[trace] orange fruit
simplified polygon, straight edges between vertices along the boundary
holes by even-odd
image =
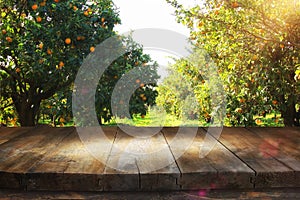
[[[42,19],[39,15],[36,19],[36,20],[39,24],[42,20]]]
[[[3,36],[4,35],[8,32],[4,29],[2,31]]]
[[[252,60],[254,61],[258,60],[258,56],[257,55],[253,55]]]
[[[280,44],[280,48],[284,49],[283,48],[285,47],[284,44]]]
[[[54,0],[55,3],[59,3],[60,0]]]
[[[140,87],[144,87],[145,85],[146,84],[142,83],[141,82]]]
[[[65,41],[66,44],[70,44],[71,43],[71,39],[70,38],[66,38]]]
[[[47,49],[47,53],[48,55],[52,55],[52,50],[51,49]]]
[[[262,121],[260,119],[256,119],[255,121],[257,125],[263,124],[262,123]]]
[[[42,49],[43,49],[43,45],[42,41],[39,45],[39,48]]]
[[[137,84],[141,82],[140,81],[139,79],[136,79],[136,82]]]
[[[91,46],[93,47],[90,47],[90,52],[94,52],[95,51],[95,47]]]
[[[15,72],[16,71],[18,73],[22,70],[20,68],[16,68]]]
[[[60,70],[64,65],[64,62],[62,61],[59,62],[59,66]]]
[[[241,103],[245,103],[245,99],[240,99],[239,102]]]
[[[6,37],[6,41],[10,43],[14,40],[10,37]]]
[[[139,64],[139,62],[137,60],[135,63],[135,66],[138,66]]]
[[[145,96],[141,99],[144,101],[148,100],[147,99],[147,97]]]
[[[87,16],[89,16],[89,12],[88,11],[84,11],[84,15]]]
[[[103,16],[101,19],[102,24],[103,23],[105,22],[105,18]]]
[[[87,11],[90,12],[92,11],[91,8],[88,8]]]
[[[38,9],[38,5],[37,4],[33,4],[35,5],[32,5],[31,9],[32,7],[32,10],[37,10]]]
[[[79,9],[75,6],[73,6],[73,10],[76,11]]]
[[[46,5],[46,1],[44,1],[40,3],[40,6],[45,6]]]
[[[277,105],[278,103],[278,101],[277,100],[273,100],[272,103],[273,105]]]
[[[237,2],[233,2],[232,5],[233,8],[235,8],[239,7],[239,4]]]
[[[64,123],[65,121],[65,119],[61,117],[59,120],[60,123]]]
[[[27,16],[26,13],[22,13],[21,16],[23,18],[25,18]]]
[[[77,40],[79,41],[83,39],[82,38],[81,36],[77,36]]]

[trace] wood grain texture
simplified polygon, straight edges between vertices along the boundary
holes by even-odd
[[[225,146],[252,169],[254,170],[256,174],[254,182],[255,187],[287,187],[295,185],[295,176],[294,171],[283,163],[277,160],[271,152],[265,150],[265,141],[261,138],[244,128],[224,128],[220,138],[220,142]],[[213,136],[213,128],[211,132]]]
[[[209,191],[216,189],[238,189],[292,187],[300,187],[300,168],[299,164],[300,158],[300,128],[224,128],[220,138],[216,138],[213,127],[209,129],[209,135],[204,128],[189,128],[183,129],[179,127],[158,129],[154,128],[139,128],[128,134],[128,132],[116,127],[101,127],[104,134],[100,134],[99,129],[95,128],[82,129],[68,128],[52,128],[45,126],[30,128],[0,128],[0,189],[6,188],[32,191],[37,190],[60,191],[152,191],[197,190]],[[200,147],[207,147],[205,141],[211,141],[214,146],[205,157],[200,158]],[[153,137],[143,137],[143,133],[147,135],[153,135]]]
[[[204,136],[209,137],[202,128],[198,129],[196,137],[193,140],[192,144],[177,161],[177,162],[182,174],[180,181],[182,188],[192,189],[197,188],[252,188],[253,186],[250,180],[254,177],[254,171],[250,169],[247,165],[240,160],[217,141],[214,147],[206,157],[202,158],[199,157],[200,153],[200,147],[207,144],[204,143]],[[178,140],[179,144],[175,144],[171,147],[172,151],[177,151],[180,145],[180,141],[184,140],[188,140],[189,131],[195,131],[192,129],[186,129],[187,136],[183,135],[180,137],[183,137]],[[165,136],[170,140],[177,133],[177,129],[165,129]],[[184,146],[180,147],[184,149]]]

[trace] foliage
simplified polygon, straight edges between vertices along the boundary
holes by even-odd
[[[71,88],[77,72],[85,57],[95,50],[95,46],[110,37],[116,35],[113,29],[120,21],[112,0],[96,0],[90,1],[72,0],[56,1],[38,0],[19,1],[11,0],[6,1],[0,0],[1,19],[0,24],[0,49],[1,53],[0,60],[1,101],[8,101],[14,104],[14,108],[18,115],[18,120],[22,126],[31,126],[35,124],[41,114],[52,118],[53,124],[59,124],[71,119]],[[150,57],[143,54],[142,48],[128,38],[129,53],[112,64],[100,81],[96,100],[98,117],[103,117],[105,121],[110,120],[110,104],[107,100],[116,81],[128,70],[139,64],[150,65]],[[149,86],[143,86],[140,93],[146,93],[147,101],[132,104],[132,113],[145,113],[145,103],[150,104],[154,103],[155,94],[154,90],[149,90]]]
[[[182,5],[180,5],[174,0],[166,0],[176,8],[176,13],[178,20],[190,29],[190,37],[195,45],[206,50],[211,56],[219,67],[219,73],[223,80],[227,94],[227,116],[230,120],[232,125],[255,125],[255,115],[264,115],[275,110],[279,111],[284,119],[285,125],[289,126],[293,125],[296,119],[296,110],[295,106],[299,101],[299,69],[300,27],[298,22],[300,18],[300,6],[299,1],[277,0],[278,1],[260,0],[247,0],[243,1],[227,0],[223,0],[203,1],[206,3],[190,8],[186,8]]]
[[[160,93],[157,99],[157,104],[163,106],[168,114],[174,114],[180,118],[193,120],[197,119],[201,121],[211,122],[215,122],[215,125],[224,123],[222,116],[224,115],[225,99],[226,99],[222,82],[219,78],[215,64],[207,53],[201,49],[195,48],[193,53],[189,57],[176,60],[175,64],[170,66],[170,76],[166,78],[158,88]]]
[[[113,26],[120,21],[111,1],[110,0],[100,1],[81,1],[77,0],[57,1],[11,1],[0,1],[1,15],[1,27],[2,33],[0,38],[1,58],[1,74],[1,87],[5,88],[5,92],[2,94],[6,99],[11,97],[18,113],[21,125],[33,125],[35,116],[38,111],[41,100],[46,99],[55,94],[58,89],[64,88],[70,86],[83,59],[92,49],[92,47],[113,34]]]

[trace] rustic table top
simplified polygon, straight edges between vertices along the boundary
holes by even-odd
[[[45,126],[36,127],[0,128],[0,188],[28,190],[71,191],[159,191],[213,189],[287,188],[295,188],[300,187],[300,128],[223,128],[220,138],[215,136],[213,128],[198,128],[195,135],[188,129],[183,129],[179,135],[179,127],[166,127],[161,129],[153,137],[137,139],[127,134],[118,127],[101,127],[107,137],[105,141],[99,140],[98,135],[89,130],[90,138],[83,143],[75,127],[64,128],[53,128]],[[210,151],[205,157],[198,157],[207,137],[214,143]],[[135,156],[130,152],[143,152],[144,156]],[[97,149],[96,156],[92,155],[89,150]],[[143,135],[145,128],[141,128],[139,136]],[[191,128],[192,132],[196,128]]]

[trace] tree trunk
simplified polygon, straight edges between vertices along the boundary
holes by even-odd
[[[295,126],[296,124],[296,112],[295,103],[293,102],[286,105],[286,109],[284,109],[281,113],[284,120],[284,125],[288,127]]]
[[[32,99],[22,98],[22,100],[20,101],[14,101],[14,102],[21,126],[35,126],[36,120],[36,116],[40,106],[40,103],[41,101],[37,99]]]

